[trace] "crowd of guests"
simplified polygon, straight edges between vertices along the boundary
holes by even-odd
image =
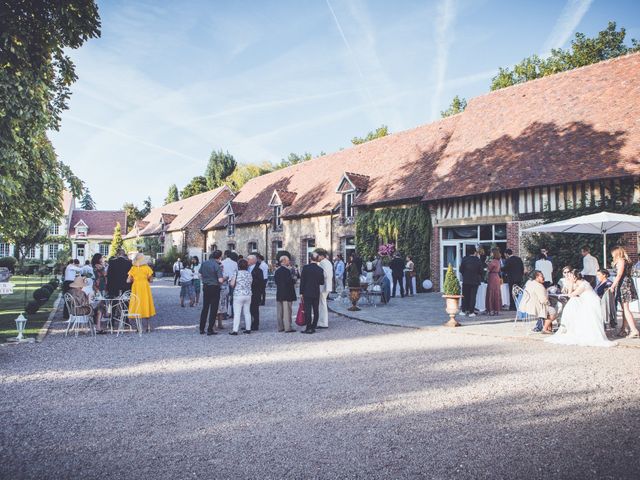
[[[474,316],[479,313],[476,307],[478,288],[485,279],[487,284],[485,302],[487,315],[496,315],[502,308],[501,288],[506,282],[509,286],[510,309],[536,319],[535,331],[554,336],[552,343],[603,346],[612,346],[605,333],[605,328],[621,337],[636,338],[640,337],[629,306],[638,296],[632,277],[633,266],[624,248],[619,246],[612,249],[612,270],[601,269],[597,259],[591,255],[589,247],[581,247],[582,268],[566,266],[562,269],[562,275],[557,282],[553,282],[553,260],[546,249],[541,249],[528,280],[525,285],[525,270],[523,261],[508,248],[503,253],[494,247],[486,261],[481,260],[484,252],[474,248],[462,259],[459,269],[462,279],[462,315]],[[622,312],[622,324],[617,332],[617,312],[619,306]],[[515,286],[523,287],[523,292],[519,293]]]
[[[78,259],[70,260],[64,269],[63,274],[62,293],[71,295],[75,311],[70,313],[66,301],[64,306],[63,315],[64,319],[69,319],[70,314],[81,315],[87,315],[93,312],[93,320],[98,334],[106,333],[102,326],[103,320],[107,312],[107,299],[115,299],[127,292],[131,292],[131,300],[128,306],[128,312],[140,318],[147,331],[152,331],[151,318],[156,314],[150,286],[154,274],[152,269],[148,266],[148,258],[139,252],[131,261],[123,249],[119,249],[114,257],[105,262],[105,257],[99,253],[94,254],[92,259],[81,266]]]

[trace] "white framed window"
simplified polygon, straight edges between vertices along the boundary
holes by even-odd
[[[103,243],[99,244],[99,253],[105,257],[109,255],[110,246],[111,245],[106,243]]]
[[[258,247],[257,242],[248,242],[248,253],[250,254],[258,251]]]
[[[227,231],[227,235],[232,237],[235,233],[235,215],[232,214],[228,215]]]
[[[0,257],[4,257],[12,255],[11,254],[11,246],[9,243],[1,242],[0,245]]]
[[[85,256],[85,244],[77,244],[76,249],[76,258],[83,257]]]
[[[227,245],[227,249],[233,252],[235,252],[236,248],[236,244],[234,243],[228,243]],[[214,248],[215,251],[216,248]],[[215,247],[215,245],[213,246]]]
[[[87,237],[88,231],[88,227],[77,227],[76,230],[76,236],[79,237]]]
[[[59,233],[59,225],[57,224],[52,224],[49,229],[49,234],[52,235],[58,235]]]
[[[56,259],[59,249],[59,245],[57,244],[49,244],[48,247],[48,258],[51,259]]]
[[[36,251],[35,247],[30,247],[25,253],[25,258],[29,259],[33,259],[36,258]]]
[[[353,204],[355,197],[355,192],[348,192],[343,195],[343,206],[344,218],[353,218],[354,212]]]
[[[279,231],[282,229],[282,216],[281,218],[282,211],[282,207],[281,205],[277,205],[273,207],[273,224],[274,230]]]
[[[355,237],[351,236],[347,237],[345,237],[344,242],[344,254],[345,262],[349,257],[349,255],[355,252],[356,248],[355,241]]]
[[[316,243],[315,239],[307,239],[306,242],[306,249],[307,253],[306,257],[307,259],[307,263],[311,262],[312,255],[316,247]]]

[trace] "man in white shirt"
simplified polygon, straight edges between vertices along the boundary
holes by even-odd
[[[546,253],[542,253],[539,258],[535,263],[534,269],[541,272],[544,277],[544,285],[546,289],[552,284],[553,280],[553,266],[551,261],[547,257]]]
[[[599,269],[599,265],[598,260],[594,257],[590,255],[590,248],[587,246],[583,246],[581,249],[581,253],[583,257],[583,269],[581,273],[584,279],[590,283],[593,288],[595,288],[596,282],[596,275]]]
[[[318,264],[322,269],[324,273],[324,285],[321,286],[319,308],[319,318],[317,328],[328,328],[328,306],[327,301],[329,293],[333,290],[333,279],[334,279],[332,262],[328,258],[328,252],[321,248],[317,248],[315,252],[320,260]]]
[[[269,269],[268,271],[268,266],[264,259],[264,256],[258,253],[257,256],[260,261],[259,267],[262,271],[264,281],[262,287],[261,306],[264,306],[266,302],[266,286],[268,279]]]
[[[234,317],[233,308],[233,295],[234,289],[229,282],[229,279],[234,278],[238,271],[237,260],[237,254],[227,249],[224,253],[224,259],[222,262],[223,271],[223,275],[229,287],[228,302],[228,309],[227,313],[230,317]]]
[[[184,267],[182,262],[180,258],[179,257],[173,265],[174,279],[174,286],[175,286],[180,277],[180,273],[181,271]]]

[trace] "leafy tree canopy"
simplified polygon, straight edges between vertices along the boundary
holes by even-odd
[[[495,90],[549,75],[588,65],[630,53],[640,51],[640,44],[637,40],[632,39],[630,48],[624,43],[626,32],[624,28],[616,29],[616,22],[609,22],[607,28],[599,32],[597,36],[590,38],[582,33],[576,33],[569,49],[553,49],[549,57],[545,58],[535,55],[525,58],[511,69],[507,68],[500,68],[497,76],[492,79],[491,90]]]
[[[259,165],[257,164],[239,164],[235,170],[223,183],[227,185],[234,191],[238,191],[251,179],[270,172],[273,171],[273,165],[268,162]]]
[[[235,159],[228,151],[224,152],[221,150],[215,150],[211,153],[205,173],[208,189],[213,189],[223,185],[224,180],[232,174],[237,167],[237,163]]]
[[[379,138],[383,137],[389,134],[388,128],[385,124],[373,131],[371,131],[364,137],[354,137],[351,141],[353,145],[357,145]]]
[[[140,211],[140,214],[142,218],[146,217],[150,212],[152,208],[151,198],[148,196],[143,202],[143,207]]]
[[[0,234],[9,241],[14,241],[39,228],[41,222],[50,223],[62,215],[62,195],[65,179],[72,193],[79,198],[82,192],[82,182],[74,176],[69,167],[57,159],[53,148],[45,134],[48,129],[57,130],[60,125],[60,116],[70,96],[70,85],[77,79],[73,64],[64,49],[78,49],[87,39],[100,36],[100,23],[96,2],[89,0],[67,0],[63,2],[46,2],[38,0],[21,0],[0,3],[0,206]]]
[[[169,188],[167,196],[164,201],[164,204],[167,205],[167,204],[179,201],[179,195],[177,186],[173,183]]]
[[[206,192],[210,190],[207,179],[203,176],[196,176],[184,188],[181,193],[181,199],[185,199],[198,194]]]
[[[83,195],[80,201],[80,205],[82,209],[87,210],[95,210],[96,206],[88,188],[85,188],[84,191]]]
[[[462,98],[456,95],[453,99],[448,109],[441,112],[441,117],[443,118],[451,116],[462,112],[466,109],[467,103],[466,99],[462,97]]]

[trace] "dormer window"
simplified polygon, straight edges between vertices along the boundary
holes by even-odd
[[[274,231],[281,231],[282,229],[282,206],[280,205],[275,205],[273,208],[273,227]]]
[[[354,217],[354,210],[353,205],[355,197],[355,192],[350,192],[343,194],[343,210],[345,219],[350,219]]]
[[[345,172],[341,178],[336,193],[337,193],[342,195],[341,204],[341,220],[346,223],[350,223],[354,220],[355,212],[354,203],[357,195],[367,191],[369,180],[369,176],[349,172]]]
[[[232,237],[235,233],[235,215],[233,214],[228,215],[227,231],[227,235]]]
[[[79,221],[79,222],[74,225],[76,238],[86,238],[88,234],[88,229],[89,231],[88,225],[82,220]]]

